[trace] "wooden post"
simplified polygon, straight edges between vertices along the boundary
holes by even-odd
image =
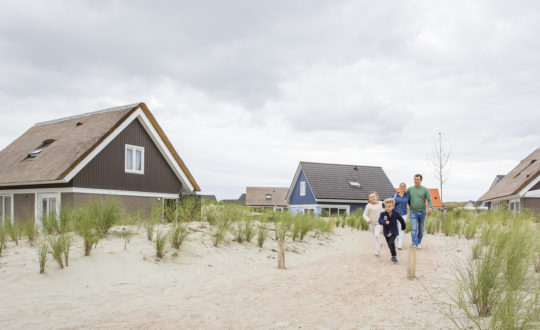
[[[279,248],[278,255],[278,269],[285,269],[285,242],[280,239],[278,243]]]
[[[330,217],[330,233],[333,234],[334,234],[334,226],[335,226],[334,222],[334,218],[332,217]]]
[[[413,279],[415,278],[416,260],[416,247],[414,246],[410,246],[409,248],[408,259],[409,257],[408,272],[408,278],[412,280]]]

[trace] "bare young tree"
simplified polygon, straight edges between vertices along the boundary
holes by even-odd
[[[441,132],[439,132],[438,137],[434,139],[433,144],[432,152],[430,156],[430,159],[434,168],[436,178],[439,184],[441,203],[443,202],[443,185],[447,180],[449,176],[449,162],[451,151],[447,147],[444,140]]]

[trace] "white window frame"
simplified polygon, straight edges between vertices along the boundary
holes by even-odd
[[[272,200],[272,195],[270,194],[265,194],[265,200]]]
[[[14,207],[14,203],[13,198],[14,198],[13,194],[0,194],[0,204],[1,202],[0,208],[2,208],[2,216],[0,219],[0,223],[2,226],[5,222],[5,212],[6,214],[4,207],[5,205],[4,198],[10,198],[10,203],[9,207],[10,215],[10,221],[13,225],[14,221],[14,213],[13,215]]]
[[[125,145],[124,158],[124,163],[125,173],[138,174],[144,175],[144,147],[136,146],[127,144]],[[135,169],[136,159],[136,151],[141,151],[141,170],[137,170]],[[132,157],[131,161],[132,169],[128,169],[126,165],[127,152],[128,150],[132,150]]]
[[[512,213],[520,213],[521,209],[521,200],[519,199],[509,200],[509,210],[512,211],[514,212]]]
[[[299,195],[301,196],[305,196],[306,194],[306,181],[301,181],[300,184],[300,188]]]
[[[61,193],[59,192],[46,192],[42,193],[36,193],[35,196],[35,224],[42,228],[42,199],[45,198],[55,198],[56,200],[56,210],[55,210],[57,217],[60,213],[61,203]]]

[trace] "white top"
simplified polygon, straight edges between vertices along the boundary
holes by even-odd
[[[368,203],[365,208],[363,214],[364,219],[369,223],[371,221],[370,225],[370,229],[373,230],[376,225],[379,225],[378,222],[380,215],[384,210],[382,202],[377,202],[379,203],[375,204]]]

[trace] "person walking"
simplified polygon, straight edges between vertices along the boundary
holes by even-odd
[[[409,204],[410,196],[407,192],[406,183],[400,183],[399,187],[399,191],[392,196],[395,201],[395,211],[400,214],[405,221],[407,221],[407,215],[408,211],[407,206]],[[403,239],[404,237],[404,232],[401,226],[398,226],[399,233],[397,237],[397,242],[396,247],[397,245],[398,250],[402,250]]]
[[[432,206],[431,198],[428,189],[422,186],[421,183],[423,178],[421,174],[416,174],[414,177],[414,186],[409,188],[407,191],[410,197],[409,206],[410,204],[410,219],[411,231],[412,245],[420,249],[423,236],[424,227],[426,216],[431,214]],[[426,213],[426,211],[426,202],[427,200],[428,208]]]

